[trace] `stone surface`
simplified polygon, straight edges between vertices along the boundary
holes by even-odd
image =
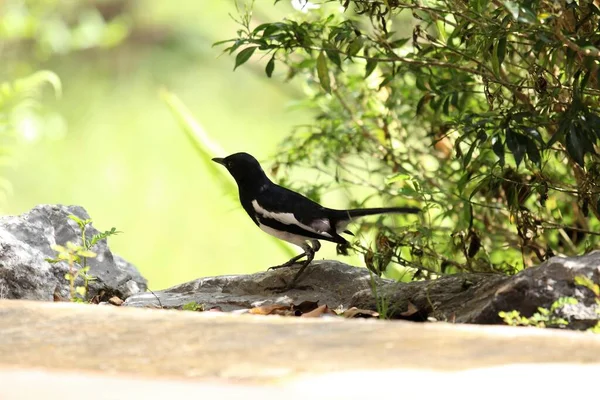
[[[578,300],[579,304],[566,306],[558,312],[557,316],[569,320],[569,329],[585,329],[594,325],[600,317],[593,293],[589,289],[574,284],[575,276],[582,275],[600,283],[600,250],[580,257],[555,257],[536,267],[529,268],[513,276],[480,273],[447,275],[435,280],[400,283],[374,277],[378,296],[388,306],[388,315],[395,318],[423,321],[431,317],[438,320],[465,323],[492,324],[502,323],[498,312],[517,310],[529,318],[539,307],[550,308],[553,302],[561,297],[570,296]],[[292,268],[246,275],[235,275],[203,278],[154,293],[141,293],[127,299],[125,306],[160,306],[171,308],[180,308],[191,301],[208,307],[219,306],[225,311],[244,309],[267,304],[298,304],[306,300],[319,302],[333,308],[344,308],[355,307],[363,309],[378,310],[377,301],[372,292],[372,279],[367,269],[354,267],[335,261],[316,261],[308,267],[304,276],[298,283],[305,288],[292,290],[282,293],[275,293],[270,289],[290,280],[298,269]],[[409,313],[409,304],[414,305],[418,311]]]
[[[82,219],[90,218],[85,210],[80,206],[41,205],[19,216],[6,216],[0,218],[0,298],[43,300],[52,300],[55,289],[63,297],[68,297],[68,283],[64,276],[69,267],[64,262],[53,264],[48,263],[45,258],[56,258],[56,252],[50,247],[55,244],[64,245],[69,241],[81,244],[81,233],[76,223],[68,218],[71,213]],[[93,249],[98,257],[88,258],[89,274],[98,279],[91,282],[90,291],[93,294],[101,288],[125,298],[135,293],[146,290],[147,283],[134,266],[111,252],[105,238],[96,244]],[[87,233],[90,237],[99,232],[92,226],[88,226]]]
[[[307,287],[307,289],[295,289],[279,294],[269,288],[278,287],[291,280],[297,269],[289,268],[246,275],[231,275],[202,278],[164,290],[151,293],[141,293],[128,298],[124,305],[141,307],[150,306],[160,306],[168,308],[180,308],[187,303],[194,302],[204,305],[206,309],[215,306],[220,306],[224,312],[268,304],[298,304],[304,301],[319,301],[319,304],[326,304],[332,308],[349,304],[353,296],[357,292],[371,287],[371,278],[367,269],[354,267],[335,261],[315,261],[306,270],[299,285]],[[374,277],[375,281],[380,285],[384,280]]]
[[[433,281],[405,283],[384,283],[379,290],[379,295],[389,300],[392,316],[401,317],[401,313],[406,310],[410,301],[424,317],[431,316],[439,320],[447,320],[465,323],[492,324],[501,323],[498,313],[502,311],[519,310],[524,316],[531,316],[539,307],[550,308],[553,302],[562,297],[575,297],[578,301],[578,305],[565,307],[556,315],[569,320],[569,329],[584,329],[594,325],[600,317],[593,293],[588,289],[574,284],[575,276],[582,275],[588,277],[596,283],[600,282],[600,251],[595,251],[580,257],[554,257],[535,267],[528,268],[511,277],[486,274],[461,274],[445,276]],[[362,308],[375,308],[376,302],[370,290],[366,290],[356,294],[350,305]]]
[[[600,366],[600,336],[587,333],[545,329],[441,323],[417,323],[405,321],[349,320],[340,318],[314,319],[272,316],[237,315],[222,313],[148,309],[109,306],[103,307],[79,304],[0,300],[0,378],[3,368],[31,369],[105,374],[116,377],[182,380],[218,383],[286,385],[301,379],[303,390],[325,386],[358,390],[390,386],[384,383],[399,382],[393,389],[404,393],[415,388],[427,392],[428,383],[442,384],[437,378],[441,373],[455,374],[480,369],[523,365],[520,376],[528,379],[502,380],[495,386],[489,380],[497,375],[488,375],[488,381],[504,395],[521,382],[538,389],[557,385],[533,384],[543,364],[561,364],[568,372],[568,367],[594,367],[597,376]],[[449,376],[443,389],[464,387],[460,394],[474,393],[481,397],[481,391],[468,389],[485,376],[484,372],[462,380],[460,385]],[[581,385],[572,385],[566,375],[547,369],[538,382],[545,382],[548,376],[560,377],[561,385],[591,389],[581,375]],[[385,372],[399,372],[392,381],[383,378]],[[336,379],[325,374],[347,374],[345,379]],[[422,379],[412,380],[420,374]]]

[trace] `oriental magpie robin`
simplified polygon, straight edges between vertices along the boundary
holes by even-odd
[[[300,194],[273,183],[267,176],[256,159],[248,153],[236,153],[224,158],[212,158],[213,161],[226,167],[237,183],[239,191],[239,198],[242,206],[256,225],[265,232],[280,239],[296,245],[302,248],[304,252],[283,264],[268,269],[274,269],[291,266],[304,256],[307,256],[300,269],[285,289],[293,287],[299,277],[321,247],[319,240],[324,240],[344,245],[348,244],[347,240],[340,235],[354,218],[385,213],[418,213],[420,209],[412,207],[396,207],[338,210],[324,207]]]

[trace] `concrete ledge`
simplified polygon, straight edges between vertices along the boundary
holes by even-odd
[[[570,378],[593,383],[600,372],[600,337],[587,333],[541,329],[372,320],[314,319],[158,310],[119,307],[3,300],[0,304],[0,384],[4,396],[7,388],[36,391],[38,384],[28,387],[24,382],[44,382],[49,387],[74,374],[81,378],[64,385],[71,393],[76,382],[84,383],[89,379],[110,382],[109,386],[94,386],[106,390],[124,385],[130,389],[163,384],[185,388],[240,388],[245,389],[266,385],[277,389],[274,395],[281,395],[281,390],[296,392],[306,385],[313,387],[329,382],[337,390],[345,384],[330,381],[340,379],[356,391],[363,384],[372,391],[376,385],[403,381],[401,392],[423,385],[429,390],[439,390],[433,386],[454,385],[456,380],[480,384],[486,376],[499,380],[498,374],[504,373],[517,384],[524,378],[531,384],[540,371],[545,371],[546,382],[556,372],[565,386]],[[93,389],[82,392],[84,398],[95,394]],[[596,378],[588,381],[584,376],[594,373]],[[535,384],[537,395],[542,386]]]

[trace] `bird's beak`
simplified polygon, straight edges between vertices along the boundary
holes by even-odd
[[[225,165],[225,163],[224,158],[212,158],[212,162],[213,161],[219,164],[224,165]]]

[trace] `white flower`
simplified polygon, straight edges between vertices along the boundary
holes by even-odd
[[[291,4],[293,8],[299,11],[306,13],[311,10],[320,8],[320,5],[315,4],[307,0],[291,0]]]

